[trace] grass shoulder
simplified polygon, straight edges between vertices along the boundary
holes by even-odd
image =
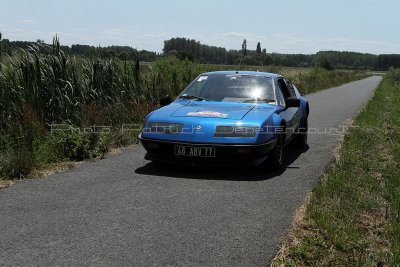
[[[400,165],[400,117],[400,71],[391,71],[384,79],[367,105],[355,119],[353,126],[346,134],[339,152],[339,157],[335,165],[323,178],[320,185],[313,190],[303,211],[295,222],[293,230],[272,264],[274,266],[394,266],[400,265],[400,177],[399,173]]]

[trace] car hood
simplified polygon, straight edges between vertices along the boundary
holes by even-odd
[[[142,138],[179,142],[198,143],[239,144],[252,144],[265,143],[271,138],[271,134],[266,134],[260,135],[256,138],[215,138],[214,133],[217,126],[231,126],[242,125],[259,127],[274,126],[273,117],[276,107],[266,104],[261,104],[217,102],[203,102],[183,100],[179,100],[152,112],[146,119],[145,126],[149,130],[149,123],[156,122],[174,123],[183,124],[184,134],[167,134],[153,133],[148,130],[142,131]]]
[[[193,117],[216,118],[227,119],[242,120],[248,112],[255,108],[255,104],[232,103],[210,102],[196,102],[190,101],[187,104],[179,107],[171,113],[170,117]]]

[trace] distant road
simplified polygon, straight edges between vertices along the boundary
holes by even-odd
[[[291,226],[296,209],[302,204],[307,193],[315,186],[329,164],[333,161],[332,150],[338,143],[337,135],[327,134],[310,134],[308,151],[290,150],[286,170],[281,173],[273,173],[258,169],[254,171],[226,170],[199,168],[161,168],[144,160],[144,150],[140,145],[125,150],[120,154],[100,161],[83,163],[74,169],[39,180],[23,181],[7,189],[0,191],[0,266],[21,266],[76,265],[113,266],[118,265],[141,266],[159,265],[186,266],[266,266],[275,254],[282,240]],[[309,95],[310,107],[309,126],[322,130],[326,127],[337,127],[353,116],[368,99],[381,80],[380,76],[366,79]]]

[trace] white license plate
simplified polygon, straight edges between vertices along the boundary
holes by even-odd
[[[214,147],[203,147],[191,146],[175,145],[174,148],[174,154],[176,155],[183,156],[202,157],[215,157],[216,153]]]

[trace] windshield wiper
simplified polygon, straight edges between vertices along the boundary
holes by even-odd
[[[212,101],[210,100],[199,96],[191,95],[182,95],[178,98],[183,99],[197,100],[202,101]]]
[[[263,102],[268,103],[272,102],[275,103],[275,100],[274,99],[270,99],[264,98],[263,99],[259,98],[251,98],[253,99],[248,99],[241,102],[247,103],[256,102]]]

